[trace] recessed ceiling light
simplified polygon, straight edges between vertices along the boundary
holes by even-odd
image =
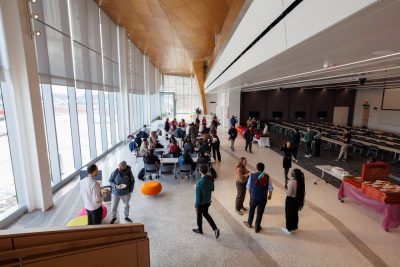
[[[371,54],[378,56],[383,56],[393,54],[397,52],[394,50],[377,50],[379,51],[375,51]]]

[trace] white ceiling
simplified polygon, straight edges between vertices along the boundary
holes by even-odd
[[[375,78],[382,78],[395,76],[400,78],[400,0],[382,0],[317,35],[257,66],[217,88],[214,92],[222,90],[232,90],[245,87],[265,88],[294,87],[306,85],[334,83],[354,80],[358,77]],[[390,54],[382,56],[373,53],[377,51],[389,51]]]

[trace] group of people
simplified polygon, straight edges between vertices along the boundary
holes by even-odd
[[[272,199],[273,185],[269,174],[265,172],[265,166],[262,162],[257,163],[256,167],[257,171],[252,174],[247,168],[247,159],[242,156],[235,170],[236,176],[236,183],[237,193],[235,205],[236,211],[239,215],[241,215],[248,210],[244,206],[244,202],[246,194],[246,188],[249,192],[250,196],[248,219],[244,223],[247,227],[252,228],[255,212],[256,214],[256,218],[254,227],[256,234],[262,230],[261,223],[267,201]],[[282,228],[283,232],[290,234],[298,229],[298,212],[303,208],[305,195],[305,190],[304,175],[300,169],[294,169],[291,173],[291,178],[287,187],[286,195],[285,207],[286,227]]]

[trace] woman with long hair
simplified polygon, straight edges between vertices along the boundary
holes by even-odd
[[[288,184],[287,195],[285,205],[286,228],[282,228],[282,231],[288,234],[290,234],[298,229],[298,223],[299,219],[298,216],[298,212],[303,208],[305,199],[305,189],[304,174],[301,170],[296,168],[297,169],[292,170],[291,174],[292,178]]]
[[[243,215],[242,211],[248,211],[244,207],[243,205],[246,194],[246,187],[248,179],[249,179],[250,173],[246,167],[247,163],[247,159],[243,157],[241,157],[235,171],[236,175],[236,184],[237,192],[236,201],[235,205],[236,211],[239,215]]]

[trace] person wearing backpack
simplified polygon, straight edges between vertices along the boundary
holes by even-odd
[[[116,222],[118,206],[121,199],[124,203],[125,207],[124,209],[125,221],[132,222],[132,221],[129,217],[129,203],[131,196],[131,194],[134,188],[135,180],[131,170],[131,166],[127,165],[126,161],[122,161],[119,165],[117,169],[112,173],[109,179],[109,182],[112,188],[112,218],[109,224],[114,224]]]
[[[270,176],[264,172],[265,166],[263,163],[256,164],[257,172],[252,174],[249,179],[247,183],[247,189],[249,190],[250,198],[250,207],[249,211],[248,220],[243,223],[248,227],[252,228],[255,210],[257,209],[257,212],[255,224],[255,232],[258,233],[262,230],[261,223],[264,211],[268,200],[272,198],[273,187]]]
[[[234,144],[235,140],[237,137],[237,129],[233,126],[232,125],[228,132],[229,138],[230,143],[231,141],[231,150],[234,151]]]
[[[214,191],[214,180],[211,176],[207,175],[208,170],[207,166],[202,165],[200,168],[201,179],[196,183],[195,200],[195,208],[197,216],[197,224],[198,228],[194,229],[193,228],[193,232],[199,234],[203,234],[202,221],[202,217],[204,216],[210,225],[214,232],[215,238],[218,239],[220,235],[220,230],[219,230],[210,214],[209,215],[208,210],[211,204],[211,199],[212,191]]]

